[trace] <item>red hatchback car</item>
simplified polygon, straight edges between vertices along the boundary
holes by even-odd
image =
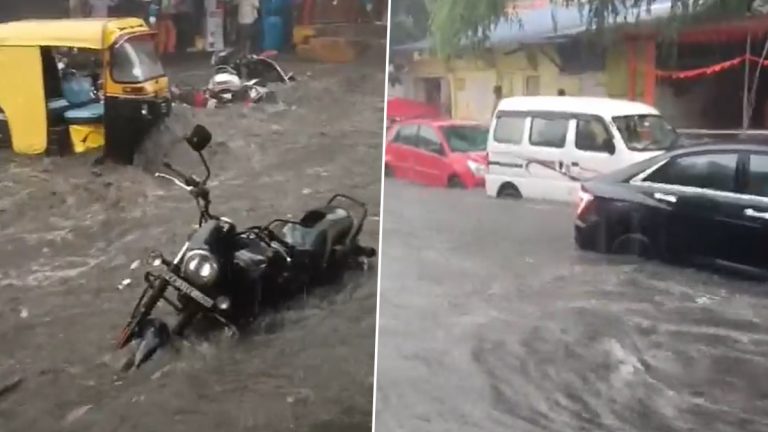
[[[484,179],[487,168],[486,144],[489,128],[478,123],[452,120],[422,120],[405,121],[394,125],[388,130],[385,159],[385,175],[425,185],[458,188],[471,188],[484,186]]]

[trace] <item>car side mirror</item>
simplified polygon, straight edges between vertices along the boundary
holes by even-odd
[[[212,135],[210,131],[203,125],[197,124],[186,138],[186,141],[191,148],[196,152],[200,153],[207,147],[212,140]]]
[[[616,147],[614,141],[610,138],[606,138],[603,142],[603,146],[606,152],[611,155],[614,155],[616,151]]]

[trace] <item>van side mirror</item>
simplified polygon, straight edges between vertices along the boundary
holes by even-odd
[[[608,154],[613,155],[614,155],[616,151],[616,147],[614,141],[610,138],[606,138],[603,142],[603,147]]]
[[[209,144],[212,140],[212,134],[204,125],[196,124],[190,134],[185,139],[189,146],[196,152],[202,152]]]

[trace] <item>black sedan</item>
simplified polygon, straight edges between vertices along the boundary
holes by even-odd
[[[717,144],[682,149],[662,154],[584,183],[581,190],[575,225],[575,242],[582,249],[608,253],[630,253],[666,259],[704,262],[744,270],[768,270],[768,146],[742,144]]]

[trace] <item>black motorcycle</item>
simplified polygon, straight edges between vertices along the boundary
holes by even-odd
[[[358,238],[368,214],[365,204],[345,195],[336,194],[323,206],[307,211],[299,221],[277,219],[263,226],[253,226],[240,231],[230,219],[213,215],[210,211],[210,193],[206,185],[211,173],[207,162],[202,152],[211,141],[211,133],[203,126],[197,125],[185,140],[200,157],[206,172],[203,181],[183,173],[167,163],[163,165],[175,175],[156,173],[157,177],[167,178],[189,192],[196,201],[199,211],[199,225],[172,260],[155,251],[151,253],[147,263],[152,267],[143,275],[146,285],[117,341],[117,348],[122,349],[136,339],[139,343],[133,366],[138,367],[172,336],[181,336],[198,317],[208,316],[234,330],[240,329],[254,319],[261,308],[272,307],[315,286],[335,280],[354,264],[376,256],[376,249],[359,245]],[[178,317],[172,329],[151,315],[161,299],[177,312]],[[350,210],[336,203],[342,200],[352,203],[360,212],[357,219]],[[176,300],[168,296],[169,289],[177,292]]]

